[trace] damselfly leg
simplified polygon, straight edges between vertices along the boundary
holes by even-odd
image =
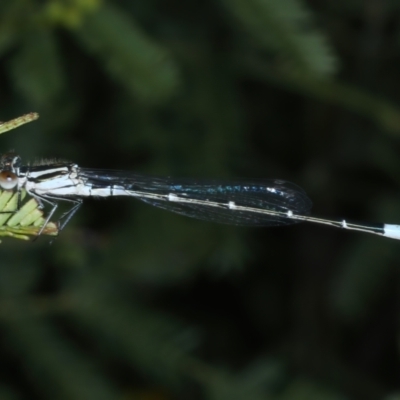
[[[43,203],[47,203],[51,208],[45,220],[45,222],[38,233],[38,236],[40,236],[47,225],[50,221],[57,209],[59,204],[58,201],[68,202],[73,204],[71,208],[62,214],[60,218],[57,220],[58,230],[59,233],[62,230],[78,210],[82,204],[83,200],[82,199],[64,198],[66,197],[61,198],[56,196],[44,195],[40,195],[36,193],[30,193],[36,199],[39,204],[43,207]]]

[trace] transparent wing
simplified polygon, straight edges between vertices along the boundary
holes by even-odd
[[[153,177],[120,171],[88,169],[80,168],[79,175],[87,184],[100,188],[114,185],[122,188],[129,194],[151,205],[194,218],[226,224],[254,226],[271,226],[292,224],[299,221],[288,218],[288,212],[305,215],[309,214],[312,204],[304,191],[296,185],[280,180],[264,180],[210,181]]]

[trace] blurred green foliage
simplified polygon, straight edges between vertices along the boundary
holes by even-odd
[[[40,112],[40,120],[1,137],[3,149],[15,148],[26,162],[51,157],[72,160],[83,166],[132,170],[170,176],[282,178],[303,186],[315,203],[315,213],[393,222],[400,219],[399,185],[400,81],[399,3],[395,1],[214,0],[196,1],[3,0],[0,4],[0,119],[7,120],[30,111]],[[126,199],[88,200],[52,246],[43,237],[31,244],[9,239],[0,247],[1,399],[275,399],[394,399],[399,396],[398,269],[399,243],[387,239],[310,225],[271,229],[246,229],[215,225],[169,214]]]

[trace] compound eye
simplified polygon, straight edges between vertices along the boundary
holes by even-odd
[[[2,171],[0,174],[0,187],[3,189],[8,190],[12,189],[17,185],[18,181],[17,175],[12,172],[8,171]]]

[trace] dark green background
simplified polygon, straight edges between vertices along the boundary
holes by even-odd
[[[82,166],[130,170],[155,175],[218,178],[278,178],[294,182],[307,190],[318,215],[400,223],[400,106],[400,1],[365,1],[233,0],[183,1],[9,0],[0,2],[0,118],[4,121],[35,110],[41,119],[1,137],[2,150],[16,149],[26,162],[52,158],[74,161]],[[5,239],[0,248],[0,399],[210,399],[215,400],[400,399],[399,328],[399,278],[400,242],[365,234],[307,224],[268,229],[221,226],[173,215],[129,199],[89,200],[52,245],[45,236],[32,243]]]

